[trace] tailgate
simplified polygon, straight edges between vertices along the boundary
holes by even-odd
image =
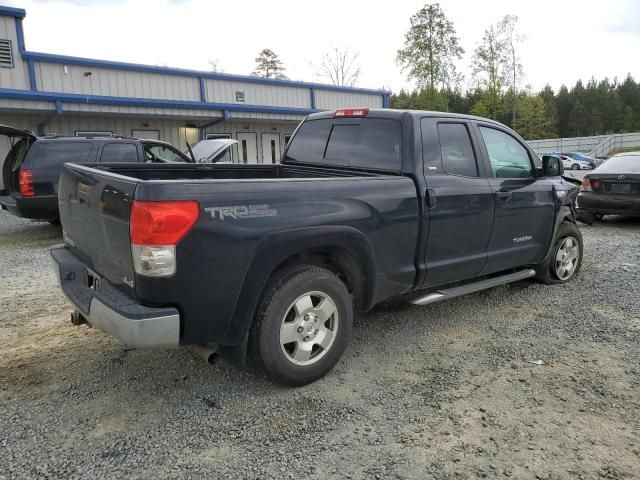
[[[103,276],[113,284],[133,295],[134,272],[131,254],[129,223],[131,204],[137,183],[135,179],[80,165],[66,164],[63,169],[59,184],[58,200],[64,240],[76,255],[93,269],[91,273]]]

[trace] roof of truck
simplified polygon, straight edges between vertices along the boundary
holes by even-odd
[[[456,113],[435,111],[415,110],[389,109],[383,108],[369,108],[366,116],[374,116],[377,118],[399,118],[405,115],[409,115],[419,117],[431,117],[450,118],[471,120],[480,121],[502,125],[504,125],[494,120],[476,116]],[[307,117],[308,119],[333,118],[336,111],[341,110],[349,110],[347,109],[339,109],[337,110],[320,112],[312,114]],[[357,106],[350,109],[359,109]]]

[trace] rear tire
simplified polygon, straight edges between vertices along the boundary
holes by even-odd
[[[573,279],[578,273],[581,267],[583,252],[583,242],[581,232],[575,224],[570,222],[563,222],[558,229],[549,261],[544,274],[540,279],[544,283],[548,284],[565,283]]]
[[[319,267],[304,264],[285,268],[274,275],[265,289],[256,314],[250,335],[250,355],[255,364],[277,383],[293,386],[301,386],[317,380],[327,374],[341,358],[351,338],[353,319],[353,307],[351,297],[344,283],[330,271]]]
[[[573,164],[571,167],[572,170],[580,170],[580,165],[578,164]]]

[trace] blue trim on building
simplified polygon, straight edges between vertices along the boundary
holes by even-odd
[[[199,77],[200,98],[201,102],[205,102],[207,101],[206,82],[204,78],[203,77]]]
[[[26,11],[23,9],[5,6],[0,6],[0,15],[8,16],[12,16],[16,18],[24,18],[26,15]]]
[[[240,104],[233,104],[206,102],[124,97],[120,97],[66,93],[34,91],[28,90],[6,89],[0,88],[0,98],[6,98],[22,100],[58,102],[82,104],[105,105],[132,106],[156,108],[179,108],[203,110],[215,110],[279,114],[306,115],[320,111],[316,109]]]
[[[366,94],[383,95],[388,91],[350,87],[339,87],[331,85],[268,78],[202,71],[120,62],[93,59],[35,52],[24,51],[23,58],[49,63],[68,65],[77,65],[89,67],[141,72],[197,78],[199,77],[211,79],[279,86],[305,88],[312,88],[323,90]]]
[[[22,18],[16,17],[15,20],[15,24],[18,48],[20,55],[23,56],[26,49],[25,44],[23,27],[22,22]]]
[[[386,92],[383,96],[383,108],[389,108],[389,94],[387,93]]]
[[[63,113],[63,105],[62,101],[58,100],[55,103],[55,104],[56,113],[59,115]]]
[[[314,88],[310,88],[310,105],[312,109],[316,109],[316,101],[315,90]]]
[[[28,72],[29,78],[30,88],[33,92],[38,90],[37,85],[37,83],[35,71],[35,63],[34,61],[29,59],[28,62]]]

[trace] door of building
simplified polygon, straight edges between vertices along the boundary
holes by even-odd
[[[280,135],[271,133],[267,134],[263,133],[261,136],[262,140],[262,163],[271,164],[279,162],[281,154],[280,143]]]
[[[257,137],[256,133],[241,132],[237,134],[238,145],[239,163],[258,163],[257,148]]]

